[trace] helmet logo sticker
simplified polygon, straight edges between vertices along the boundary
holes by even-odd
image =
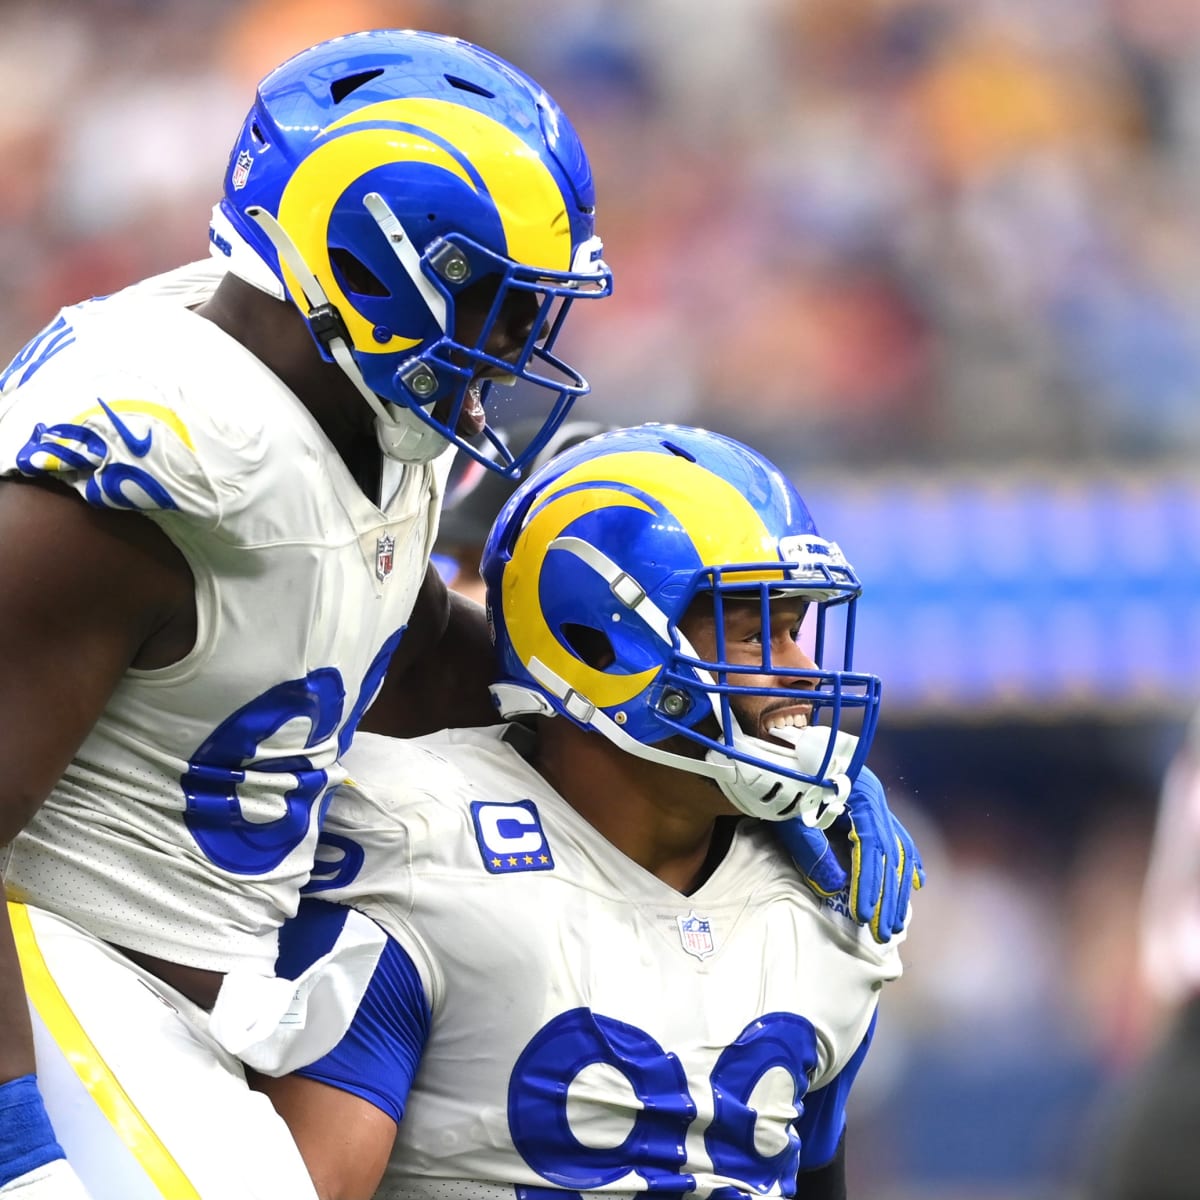
[[[713,954],[715,949],[711,923],[709,919],[697,915],[693,908],[688,915],[676,918],[682,947],[686,952],[701,960]]]
[[[377,539],[376,560],[376,576],[381,583],[385,581],[392,572],[394,563],[395,538],[384,533]]]
[[[244,149],[238,155],[231,176],[231,184],[235,190],[241,190],[246,184],[253,162],[252,156],[248,150]]]

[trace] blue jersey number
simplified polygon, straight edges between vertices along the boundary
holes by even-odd
[[[238,875],[264,874],[275,868],[308,836],[314,805],[326,795],[329,775],[304,754],[254,761],[258,748],[290,721],[305,721],[309,731],[303,749],[318,747],[338,731],[338,755],[344,753],[365,710],[373,699],[404,629],[392,635],[372,661],[355,702],[343,724],[346,696],[340,673],[334,668],[320,668],[299,679],[279,683],[233,713],[198,747],[180,780],[186,798],[185,821],[197,844],[215,865]],[[246,779],[248,766],[263,787],[270,784],[263,776],[282,776],[292,783],[280,782],[270,793],[283,795],[284,813],[271,820],[249,821],[243,813],[237,789]]]
[[[584,1191],[611,1184],[632,1170],[643,1178],[650,1193],[682,1195],[696,1190],[695,1177],[683,1171],[687,1130],[697,1113],[680,1061],[642,1030],[578,1007],[555,1018],[532,1039],[515,1065],[509,1088],[508,1111],[513,1144],[530,1167],[556,1186]],[[817,1064],[817,1040],[812,1024],[794,1013],[773,1012],[749,1023],[719,1057],[710,1079],[714,1117],[705,1134],[705,1147],[716,1173],[741,1180],[756,1193],[793,1186],[800,1157],[800,1140],[789,1123],[786,1145],[774,1154],[759,1154],[754,1137],[756,1114],[749,1101],[765,1073],[778,1067],[792,1076],[794,1109],[800,1113],[809,1073]],[[622,1074],[640,1105],[633,1127],[619,1147],[586,1146],[571,1130],[567,1111],[569,1087],[582,1070],[600,1063]],[[713,1200],[731,1200],[751,1193],[728,1187],[712,1193]],[[526,1188],[522,1194],[530,1200],[563,1193]]]
[[[18,385],[25,383],[47,362],[63,349],[75,341],[75,333],[64,317],[60,315],[26,344],[0,374],[0,391],[5,390],[15,376],[19,376]]]

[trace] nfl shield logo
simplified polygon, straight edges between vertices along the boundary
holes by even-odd
[[[248,150],[242,150],[238,156],[231,177],[231,183],[235,190],[240,190],[246,183],[253,161],[251,154]]]
[[[679,929],[682,947],[688,953],[700,959],[704,959],[715,951],[710,920],[699,916],[692,910],[688,915],[676,918]]]
[[[392,573],[394,562],[394,553],[395,541],[394,537],[385,534],[380,536],[377,541],[376,568],[376,575],[381,583]]]

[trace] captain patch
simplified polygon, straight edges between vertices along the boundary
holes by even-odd
[[[485,869],[494,874],[553,869],[554,861],[533,800],[522,800],[512,803],[477,801],[470,806],[477,841]]]

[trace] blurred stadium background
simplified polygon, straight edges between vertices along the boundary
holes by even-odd
[[[595,390],[578,413],[606,421],[685,420],[745,438],[791,469],[825,533],[839,541],[867,581],[858,664],[885,677],[885,711],[875,759],[897,806],[921,837],[931,878],[908,946],[906,981],[887,997],[877,1047],[857,1090],[851,1152],[854,1195],[879,1200],[1071,1200],[1118,1088],[1162,1017],[1137,974],[1136,911],[1160,776],[1200,695],[1200,75],[1200,5],[1191,0],[340,0],[3,0],[0,225],[0,360],[7,360],[59,305],[206,254],[206,225],[230,144],[260,75],[295,49],[355,27],[416,26],[467,36],[514,60],[548,87],[578,125],[597,172],[600,229],[617,279],[614,299],[578,318],[566,337]]]

